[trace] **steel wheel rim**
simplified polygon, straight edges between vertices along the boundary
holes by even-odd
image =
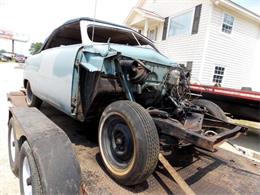
[[[30,86],[29,82],[27,85],[26,92],[26,99],[28,104],[31,104],[32,100],[32,98],[33,94],[30,87]]]
[[[110,145],[110,149],[113,155],[113,157],[117,159],[117,161],[128,162],[131,158],[131,156],[133,148],[132,138],[131,137],[129,128],[126,125],[122,124],[116,124],[113,129],[112,127],[108,135],[112,138]]]
[[[10,137],[10,149],[12,161],[14,162],[16,157],[15,152],[16,154],[15,140],[14,135],[13,128],[11,128]]]
[[[25,157],[23,162],[22,171],[22,178],[24,194],[27,195],[32,195],[32,191],[31,178],[31,174],[29,162],[27,157]]]
[[[107,115],[102,122],[100,126],[101,131],[99,135],[99,139],[101,154],[105,163],[110,169],[111,171],[115,171],[117,174],[122,175],[127,173],[132,168],[135,156],[135,152],[136,152],[134,147],[135,143],[134,144],[133,136],[131,130],[121,114],[113,112]],[[119,143],[115,144],[116,140],[115,138],[120,134],[122,134],[119,136],[128,136],[132,138],[125,140],[128,143],[124,146],[129,146],[129,149],[121,156],[114,150]],[[120,151],[120,152],[124,151],[125,148]],[[108,125],[112,123],[112,126]]]

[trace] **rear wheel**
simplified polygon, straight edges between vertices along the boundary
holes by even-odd
[[[27,81],[26,88],[26,100],[27,104],[29,107],[33,107],[40,108],[41,104],[42,104],[42,100],[38,98],[38,97],[34,95],[31,89],[30,83],[28,82]]]
[[[19,151],[18,142],[16,138],[13,119],[12,117],[9,121],[8,130],[8,145],[9,161],[12,172],[17,176],[18,176],[19,172],[19,161],[18,157]]]
[[[27,141],[25,141],[22,145],[20,155],[20,164],[19,175],[20,189],[20,193],[23,195],[30,195],[35,194],[39,195],[42,194],[42,188],[41,186],[39,173],[30,147]]]
[[[208,113],[217,118],[224,121],[228,121],[227,120],[226,116],[223,110],[216,104],[211,101],[204,99],[196,99],[192,100],[192,103],[199,106],[205,107],[207,109]]]
[[[152,118],[144,108],[135,102],[125,101],[118,101],[109,105],[104,111],[101,117],[99,125],[99,145],[102,158],[106,168],[114,179],[118,182],[124,185],[132,185],[140,183],[146,180],[152,173],[157,165],[159,152],[159,139],[157,130]]]

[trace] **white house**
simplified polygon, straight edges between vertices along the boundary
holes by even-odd
[[[161,52],[175,60],[177,62],[183,64],[192,70],[192,75],[191,82],[209,85],[219,83],[224,87],[240,89],[243,87],[250,87],[255,91],[260,91],[260,16],[229,0],[139,0],[136,6],[131,11],[125,21],[126,25],[137,30],[156,42],[155,44]]]

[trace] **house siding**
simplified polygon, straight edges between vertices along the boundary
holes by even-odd
[[[255,63],[255,53],[257,48],[256,45],[259,38],[259,26],[257,23],[251,22],[247,19],[227,9],[214,6],[211,19],[210,26],[209,38],[207,48],[204,53],[205,57],[204,64],[202,65],[203,69],[200,76],[201,83],[206,84],[213,85],[213,80],[212,82],[215,66],[217,65],[225,67],[225,71],[223,80],[221,86],[226,87],[241,89],[241,87],[251,87],[256,90],[255,86],[252,86],[251,78],[252,74],[250,70],[251,70]],[[230,14],[235,18],[234,21],[232,32],[230,35],[221,32],[222,23],[223,21],[224,13]]]
[[[191,61],[193,62],[192,69],[192,76],[191,81],[198,82],[199,79],[200,69],[203,57],[203,53],[204,45],[206,40],[206,36],[207,26],[211,12],[211,2],[206,0],[181,0],[183,1],[164,0],[163,2],[158,0],[155,1],[151,0],[146,0],[142,8],[153,11],[165,18],[173,16],[178,15],[192,9],[194,10],[195,6],[202,4],[201,14],[200,19],[199,25],[199,29],[197,34],[190,35],[179,35],[172,37],[167,37],[166,40],[161,40],[161,35],[160,39],[155,44],[160,51],[167,56],[173,59],[177,62],[184,62]],[[159,34],[162,35],[162,29],[163,29],[161,26]]]
[[[224,75],[221,86],[226,87],[240,89],[243,87],[250,87],[255,91],[260,91],[260,23],[248,18],[242,13],[236,12],[219,4],[215,4],[214,1],[208,0],[143,0],[139,5],[144,9],[152,11],[165,18],[178,15],[187,11],[195,8],[195,6],[202,4],[202,6],[198,33],[193,35],[185,35],[170,37],[166,37],[166,40],[162,40],[163,30],[163,23],[160,24],[158,30],[158,36],[155,44],[162,53],[178,62],[184,62],[191,61],[193,62],[191,82],[200,84],[213,85],[213,78],[215,66],[220,66],[225,67]],[[231,35],[226,34],[221,31],[224,13],[230,14],[235,18]]]
[[[254,65],[253,66],[251,70],[250,79],[251,86],[250,84],[251,87],[252,85],[253,90],[258,91],[260,92],[260,25],[259,27],[259,32],[257,44],[255,51]]]

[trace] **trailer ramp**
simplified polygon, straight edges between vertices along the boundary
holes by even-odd
[[[121,186],[110,178],[103,165],[99,151],[96,136],[96,125],[79,123],[44,102],[40,110],[51,120],[64,130],[70,139],[72,143],[81,167],[82,177],[81,188],[82,194],[170,194],[185,194],[159,162],[155,172],[144,183],[130,187]],[[196,194],[260,194],[260,164],[222,149],[218,149],[214,154],[197,148],[193,154],[193,160],[187,165],[178,167],[174,167]],[[15,106],[26,106],[25,99],[23,92],[8,93],[8,100]],[[172,165],[175,160],[171,155],[165,156]]]

